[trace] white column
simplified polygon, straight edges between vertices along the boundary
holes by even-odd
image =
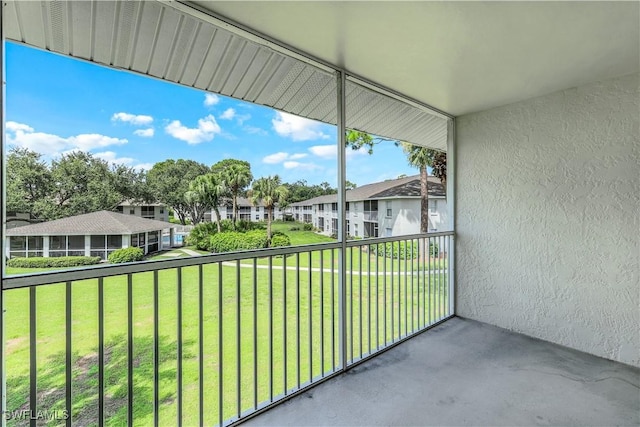
[[[49,253],[50,243],[49,236],[45,235],[44,237],[43,235],[43,257],[49,257]]]
[[[84,236],[85,240],[85,256],[90,256],[91,254],[91,237],[90,235],[86,235]]]
[[[130,235],[124,234],[120,237],[122,237],[122,243],[121,247],[124,248],[128,248],[130,245]]]

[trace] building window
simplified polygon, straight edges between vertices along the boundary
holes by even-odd
[[[142,206],[141,209],[141,215],[143,218],[152,219],[155,217],[155,211],[154,206]]]
[[[337,212],[338,208],[338,203],[332,203],[331,208],[332,208],[332,212]]]
[[[318,228],[323,231],[324,231],[324,218],[320,217],[319,219],[318,217]]]
[[[129,214],[132,215],[136,214],[135,213],[135,208],[130,208],[129,210]]]
[[[255,220],[258,221],[260,220],[260,214],[256,214],[255,216]]]
[[[164,209],[162,208],[160,208],[159,211],[160,214],[164,214]]]
[[[391,237],[392,235],[392,229],[390,228],[385,228],[385,237]]]
[[[43,256],[43,237],[39,236],[31,236],[27,237],[23,236],[12,236],[9,240],[10,258],[17,257],[39,257]]]
[[[318,209],[316,209],[320,212],[323,212],[324,210],[324,204],[319,204],[318,207]]]
[[[123,213],[123,206],[117,206],[116,209],[117,212],[122,213]]]
[[[333,218],[332,220],[331,227],[331,234],[333,235],[337,235],[338,231],[338,220],[337,218]]]
[[[391,218],[392,216],[392,202],[390,201],[386,201],[386,216],[387,218]]]

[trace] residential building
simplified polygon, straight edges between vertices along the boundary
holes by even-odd
[[[238,219],[252,222],[265,221],[267,220],[267,211],[262,202],[254,206],[248,198],[238,197],[237,201],[238,215]],[[231,200],[225,200],[225,202],[218,207],[222,219],[233,219],[233,206]],[[277,206],[272,211],[273,220],[280,220],[284,219],[284,210]],[[205,220],[216,221],[216,215],[215,210],[211,210],[211,213],[205,214]]]
[[[159,203],[140,203],[128,200],[119,204],[116,208],[117,212],[129,215],[134,215],[142,218],[168,222],[169,220],[169,210],[166,205]]]
[[[420,216],[421,202],[420,175],[414,175],[365,185],[346,191],[347,209],[346,208],[347,235],[353,237],[387,237],[420,233]],[[338,209],[337,194],[316,197],[303,201],[292,203],[288,208],[295,220],[312,224],[324,235],[337,235],[338,227]],[[431,176],[428,179],[429,203],[429,232],[448,230],[450,226],[447,211],[447,206],[445,189],[439,179]]]
[[[6,237],[6,254],[7,258],[22,257],[100,256],[104,261],[113,250],[134,246],[142,248],[145,254],[158,251],[164,248],[162,241],[163,232],[168,232],[172,238],[173,232],[173,224],[166,222],[141,218],[137,216],[102,210],[97,212],[68,217],[51,221],[17,227],[7,230]]]

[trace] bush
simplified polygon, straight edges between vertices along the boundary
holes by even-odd
[[[313,231],[314,227],[313,228],[313,224],[309,223],[304,223],[302,227],[303,230],[306,231]]]
[[[186,239],[186,244],[190,246],[194,246],[200,250],[207,250],[209,243],[209,237],[217,232],[217,225],[212,222],[205,222],[199,224],[193,228],[189,234]]]
[[[218,253],[243,250],[247,250],[265,248],[267,245],[267,238],[266,231],[262,230],[253,230],[245,232],[230,231],[214,234],[209,237],[208,251]]]
[[[270,247],[279,247],[290,246],[291,244],[290,237],[283,233],[274,233],[272,236]]]
[[[298,226],[294,226],[289,229],[291,231],[300,231],[300,227]]]
[[[429,253],[431,257],[438,257],[439,255],[439,247],[437,242],[431,242],[429,248]]]
[[[72,256],[67,257],[41,257],[19,258],[13,258],[7,261],[7,267],[26,268],[42,268],[65,267],[71,267],[93,265],[100,263],[101,259],[100,257]]]
[[[129,262],[142,261],[144,256],[142,249],[135,247],[131,247],[127,248],[124,248],[113,251],[108,257],[108,261],[113,264],[125,263]]]
[[[376,244],[371,247],[372,253],[376,254],[383,257],[398,259],[410,259],[418,257],[418,244],[415,242],[410,242],[400,241],[398,242],[391,242]]]

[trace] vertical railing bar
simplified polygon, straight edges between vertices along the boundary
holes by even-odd
[[[358,297],[359,303],[359,329],[360,352],[360,358],[363,354],[363,323],[362,300],[362,247],[359,247],[359,299]],[[352,269],[352,275],[353,273],[353,267]]]
[[[30,345],[29,349],[30,359],[30,385],[29,404],[30,414],[37,414],[37,329],[37,301],[36,297],[37,289],[34,285],[29,288],[29,310],[30,318],[29,325]],[[30,426],[36,427],[37,417],[30,417]]]
[[[420,305],[421,299],[421,289],[424,290],[421,286],[421,278],[422,274],[421,263],[421,259],[423,255],[421,248],[423,245],[421,238],[417,238],[417,252],[416,256],[417,262],[416,270],[417,296],[417,305],[416,309],[417,313],[417,329],[421,330],[423,326],[421,318],[421,314],[422,314]]]
[[[98,280],[98,426],[104,426],[104,281],[102,276]]]
[[[395,260],[393,255],[394,247],[394,242],[391,242],[391,254],[390,258],[391,262],[390,269],[390,278],[391,282],[390,286],[391,296],[391,343],[395,342],[395,326],[394,328],[395,322],[395,318],[394,295],[395,291],[394,286],[394,264]],[[386,249],[386,243],[385,246]]]
[[[411,333],[415,332],[415,324],[414,319],[415,315],[414,310],[415,296],[414,287],[415,283],[414,278],[414,249],[415,239],[410,239],[411,247],[410,251],[411,267],[411,278],[410,282],[411,290],[411,311],[410,309],[411,317]]]
[[[350,287],[349,296],[349,307],[350,305],[349,314],[349,345],[350,351],[348,360],[354,361],[354,354],[353,350],[354,338],[353,328],[354,318],[353,309],[354,305],[353,284],[354,269],[353,266],[353,247],[347,249],[349,252],[349,270],[348,268],[349,276]]]
[[[288,317],[287,308],[287,256],[283,254],[283,335],[283,379],[284,395],[287,395],[288,385],[288,377],[287,373],[288,367],[288,361],[287,352],[288,354],[287,337],[288,334],[287,329],[287,315]]]
[[[71,281],[66,281],[65,300],[65,326],[66,332],[65,367],[65,408],[67,412],[67,418],[65,422],[67,427],[71,427],[72,423],[72,285]]]
[[[269,270],[268,280],[269,286],[269,364],[270,368],[269,381],[269,391],[270,401],[273,402],[273,375],[274,369],[273,346],[273,278],[273,256],[269,256],[269,262],[268,260]],[[285,271],[287,269],[282,269]]]
[[[405,305],[404,303],[405,319],[405,336],[409,335],[408,334],[408,262],[407,245],[408,241],[405,240],[405,249],[403,254],[404,258],[404,297]],[[400,246],[400,241],[399,244]]]
[[[296,339],[297,339],[296,343],[297,377],[297,389],[299,389],[301,384],[301,371],[300,366],[301,362],[300,351],[300,289],[300,262],[299,251],[296,254]]]
[[[331,313],[332,311],[331,319],[331,330],[332,364],[332,372],[336,371],[336,367],[335,336],[335,278],[335,250],[331,248],[331,282],[330,280],[331,288]]]
[[[428,242],[426,238],[422,237],[422,253],[421,251],[420,256],[422,263],[420,270],[420,275],[422,278],[422,311],[421,309],[422,317],[422,327],[426,327],[428,323],[426,313],[427,313],[426,304],[427,300],[426,299],[427,292],[426,269],[428,266],[428,261],[425,266],[425,256],[428,260],[428,253],[429,253],[428,246]]]
[[[223,372],[224,367],[223,362],[224,362],[223,353],[223,269],[222,262],[218,262],[218,404],[219,426],[223,426],[224,414],[224,399],[223,401],[224,383]]]
[[[441,312],[440,319],[444,319],[443,307],[445,295],[444,294],[444,276],[442,272],[443,272],[444,266],[443,259],[441,255],[443,251],[440,249],[439,252],[439,259],[440,269],[439,278],[441,283],[440,284],[440,288],[441,298],[439,311]],[[442,244],[443,240],[444,240],[442,236],[439,236],[440,243],[439,248],[443,248]]]
[[[371,331],[371,256],[370,245],[367,245],[368,250],[367,251],[367,274],[368,296],[368,315],[367,319],[368,331],[368,353],[370,354],[372,353],[371,336],[372,336]]]
[[[182,331],[183,314],[182,305],[182,267],[178,267],[177,272],[177,370],[176,374],[177,388],[177,412],[176,416],[178,425],[182,425],[183,401],[182,389],[183,381],[183,354]]]
[[[257,304],[258,293],[257,292],[257,258],[253,258],[253,329],[253,348],[254,352],[253,359],[254,364],[253,369],[253,378],[254,382],[253,386],[254,398],[254,410],[257,410],[258,402],[258,341],[257,337],[258,329]]]
[[[384,332],[383,336],[384,340],[383,343],[383,347],[386,347],[387,343],[387,308],[388,310],[387,301],[387,263],[386,244],[384,244],[383,260],[383,320]],[[378,249],[376,252],[378,255],[380,251],[380,244],[377,244]]]
[[[320,358],[321,356],[320,364],[320,368],[321,372],[319,376],[324,377],[325,371],[325,365],[324,342],[325,337],[324,334],[324,269],[324,250],[320,250],[320,304]]]
[[[313,341],[312,343],[313,336],[312,319],[313,321],[312,308],[312,251],[307,252],[309,256],[308,263],[308,301],[309,333],[309,381],[311,384],[313,377]]]
[[[236,366],[237,370],[236,384],[237,412],[238,418],[240,418],[242,413],[241,402],[241,329],[241,276],[240,272],[241,268],[240,261],[239,258],[236,262],[236,358],[237,362]]]
[[[441,264],[440,262],[441,258],[440,253],[441,255],[441,244],[440,237],[437,237],[438,245],[438,256],[436,262],[437,267],[436,271],[437,271],[436,275],[437,287],[437,315],[436,320],[440,320],[442,318],[441,313]]]
[[[402,278],[401,274],[402,266],[402,262],[400,258],[401,251],[400,244],[400,240],[396,243],[398,244],[397,259],[398,263],[397,274],[398,296],[398,324],[397,322],[398,330],[398,339],[400,339],[402,335],[402,309],[401,311],[402,305]]]
[[[127,356],[128,365],[127,370],[128,397],[127,422],[128,426],[133,426],[133,400],[134,396],[133,377],[133,343],[134,339],[133,334],[133,282],[132,275],[130,272],[127,276],[127,327],[128,331]]]
[[[153,400],[154,410],[153,417],[154,421],[153,422],[155,427],[159,427],[159,345],[159,295],[158,272],[156,269],[153,273],[153,315],[154,319],[153,324],[153,336],[154,334],[153,343],[154,347],[153,356],[153,378],[154,382],[153,391],[154,396]]]
[[[432,247],[432,239],[430,236],[428,239],[428,252],[429,250],[428,259],[428,314],[429,324],[433,323],[432,291],[432,264],[431,260],[433,252]]]
[[[204,290],[204,282],[203,265],[198,265],[198,312],[199,320],[198,318],[199,348],[199,364],[198,368],[199,388],[199,424],[204,426],[204,348]]]
[[[375,268],[376,275],[375,273],[376,281],[375,283],[376,287],[376,350],[379,350],[380,346],[379,335],[379,307],[380,303],[379,298],[379,255],[377,250],[375,256],[376,263]]]

